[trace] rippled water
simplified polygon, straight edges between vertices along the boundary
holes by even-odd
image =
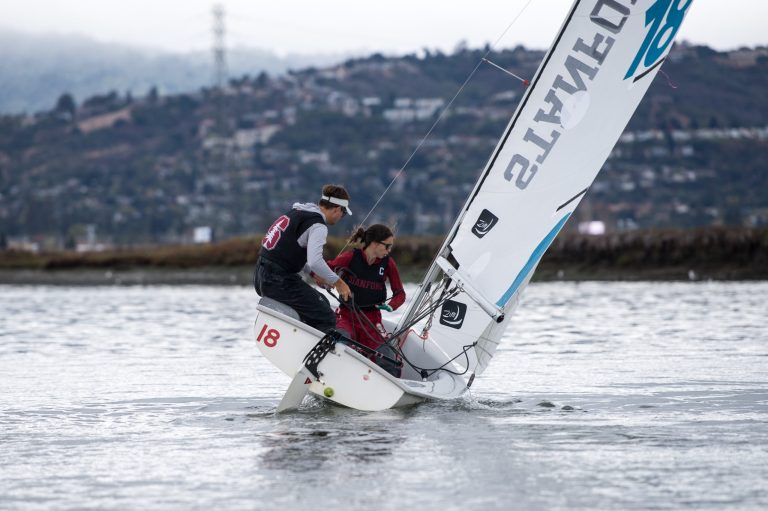
[[[766,509],[768,503],[768,334],[766,326],[768,283],[556,283],[531,285],[501,350],[466,400],[368,414],[308,400],[300,412],[279,416],[273,413],[289,380],[258,355],[250,332],[256,297],[250,289],[230,287],[57,288],[0,286],[0,509],[401,509],[405,506],[421,509]]]

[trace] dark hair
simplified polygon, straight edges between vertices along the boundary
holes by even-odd
[[[325,184],[322,189],[322,195],[325,196],[348,200],[350,199],[349,193],[347,191],[343,186],[339,185],[329,184]],[[330,201],[321,199],[319,202],[320,207],[329,208],[339,207],[339,206],[330,202]]]
[[[375,224],[365,229],[364,226],[359,226],[350,238],[350,243],[354,243],[359,241],[363,243],[363,248],[365,248],[373,242],[380,242],[394,236],[393,232],[388,226],[381,224]]]

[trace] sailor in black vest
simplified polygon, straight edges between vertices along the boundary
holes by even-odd
[[[258,294],[274,299],[291,307],[296,311],[303,322],[323,332],[327,332],[335,327],[336,317],[325,297],[306,283],[298,273],[302,271],[313,274],[316,280],[335,289],[343,301],[349,298],[350,290],[346,283],[331,270],[323,258],[323,249],[328,233],[327,225],[334,225],[350,212],[349,205],[349,193],[340,185],[324,185],[319,203],[295,203],[290,211],[278,218],[268,230],[262,242],[262,247],[254,274],[254,286]]]

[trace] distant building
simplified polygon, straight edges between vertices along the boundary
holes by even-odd
[[[586,221],[578,224],[578,231],[580,234],[593,235],[597,236],[604,235],[606,230],[604,221]]]
[[[421,98],[417,99],[405,98],[396,98],[394,102],[394,108],[385,110],[383,113],[384,118],[391,122],[410,122],[416,120],[428,120],[443,106],[444,102],[441,98]]]
[[[282,126],[275,124],[270,124],[268,125],[259,126],[249,129],[241,129],[236,131],[234,136],[236,145],[241,148],[249,148],[256,144],[267,144],[274,134],[281,130]]]
[[[84,227],[84,238],[77,242],[75,246],[75,250],[80,253],[87,252],[98,252],[103,251],[110,247],[106,244],[98,241],[96,233],[96,224],[87,224],[82,227]]]
[[[208,226],[200,226],[193,229],[193,242],[197,244],[202,244],[211,243],[213,240],[213,231],[212,227]]]
[[[9,238],[7,241],[7,248],[15,250],[37,253],[40,251],[40,245],[37,241],[32,241],[25,236],[18,238]]]

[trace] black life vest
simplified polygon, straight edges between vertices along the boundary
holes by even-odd
[[[342,278],[349,286],[354,295],[354,299],[355,303],[358,307],[371,309],[377,304],[383,303],[386,299],[385,274],[389,259],[388,255],[381,259],[377,264],[369,265],[366,260],[365,254],[359,249],[355,249],[349,265],[349,271],[341,273]]]
[[[293,209],[277,219],[268,230],[262,241],[262,247],[260,256],[282,267],[286,272],[295,273],[301,271],[307,261],[307,248],[299,245],[298,240],[301,235],[314,224],[325,222],[323,214],[316,212]]]

